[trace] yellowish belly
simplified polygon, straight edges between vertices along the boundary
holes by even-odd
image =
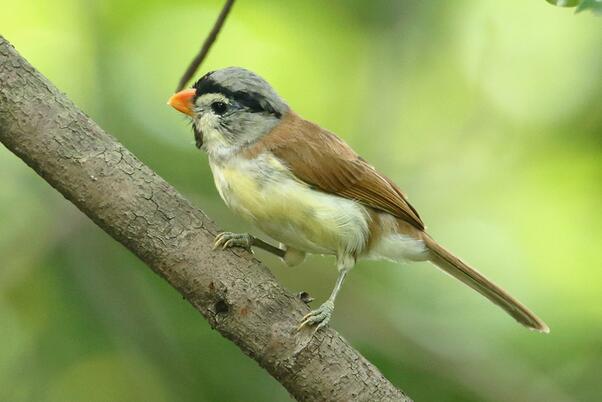
[[[215,182],[221,196],[229,207],[257,225],[262,230],[277,241],[307,252],[329,254],[337,254],[341,252],[359,252],[365,245],[368,230],[367,215],[364,207],[353,201],[311,189],[308,185],[299,181],[275,158],[259,158],[255,160],[234,160],[222,167],[212,166]]]

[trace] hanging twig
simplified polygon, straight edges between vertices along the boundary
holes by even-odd
[[[226,19],[235,0],[226,0],[221,12],[212,29],[206,38],[199,52],[192,61],[182,76],[176,89],[176,92],[182,90],[193,76],[207,55],[210,49],[217,37]]]

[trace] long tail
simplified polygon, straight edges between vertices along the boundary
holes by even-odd
[[[525,306],[511,296],[505,291],[490,281],[476,270],[472,268],[448,251],[427,235],[425,235],[424,240],[430,251],[430,261],[442,270],[461,281],[483,295],[503,309],[522,325],[534,330],[545,333],[549,333],[549,327]]]

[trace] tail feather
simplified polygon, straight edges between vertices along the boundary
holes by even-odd
[[[531,311],[517,300],[512,297],[505,291],[490,281],[476,270],[469,266],[444,248],[427,235],[424,238],[426,244],[430,251],[430,261],[444,271],[472,288],[506,311],[510,315],[521,324],[531,329],[545,333],[549,333],[549,327]]]

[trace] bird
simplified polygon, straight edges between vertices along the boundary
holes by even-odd
[[[396,184],[361,157],[337,135],[298,115],[264,78],[245,68],[227,67],[206,73],[190,88],[179,91],[169,98],[168,104],[190,118],[197,148],[206,152],[217,191],[227,206],[280,244],[276,246],[247,233],[222,232],[216,236],[214,248],[261,248],[278,256],[290,267],[303,262],[307,254],[334,255],[338,274],[332,292],[326,301],[303,317],[297,329],[312,327],[316,331],[329,324],[337,297],[348,274],[360,259],[385,260],[401,263],[427,261],[486,297],[527,328],[544,333],[549,332],[549,327],[531,311],[508,293],[434,240],[427,232],[422,218]]]

